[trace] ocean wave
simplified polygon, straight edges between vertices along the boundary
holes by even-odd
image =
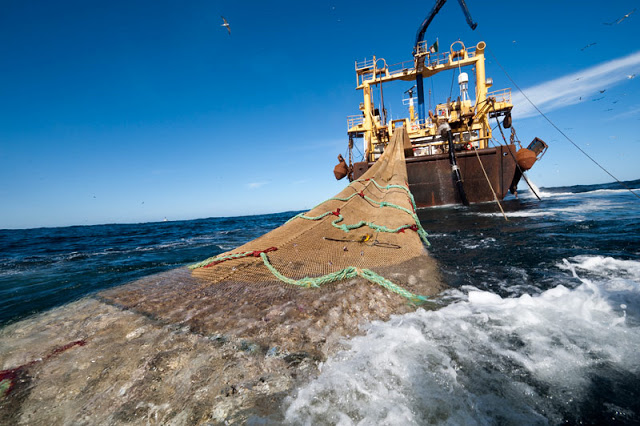
[[[505,212],[507,217],[531,217],[548,216],[552,216],[554,213],[551,211],[538,211],[535,210],[531,211],[525,211]],[[488,217],[501,217],[503,216],[501,212],[493,212],[489,213],[483,212],[476,212],[472,213],[468,213],[466,214]]]
[[[623,195],[627,194],[631,196],[634,195],[627,189],[610,189],[600,188],[602,189],[583,190],[579,190],[575,192],[559,192],[547,190],[539,190],[537,192],[541,199],[548,198],[565,198],[574,197],[591,196],[614,195],[618,194]],[[519,193],[521,198],[528,200],[536,199],[535,195],[530,191]],[[635,188],[630,188],[636,192],[640,189]]]
[[[357,337],[345,343],[348,349],[331,358],[323,365],[319,376],[287,401],[286,420],[292,424],[492,424],[498,419],[505,424],[536,424],[578,422],[582,416],[601,415],[603,419],[633,421],[639,414],[618,407],[618,401],[629,397],[624,390],[625,378],[632,382],[640,370],[637,348],[640,344],[640,327],[631,317],[637,317],[639,306],[620,303],[622,293],[627,301],[636,299],[640,286],[637,281],[630,281],[625,289],[611,286],[612,278],[620,278],[620,273],[636,275],[637,262],[595,257],[578,257],[562,263],[563,270],[574,270],[564,283],[534,296],[503,297],[471,287],[449,291],[446,298],[450,304],[436,311],[421,310],[370,325],[365,336]],[[600,278],[571,284],[576,277],[575,268],[601,273]],[[590,404],[594,388],[607,403],[594,408]]]

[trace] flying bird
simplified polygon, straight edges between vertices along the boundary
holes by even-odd
[[[619,24],[626,19],[632,15],[636,10],[635,7],[633,10],[622,17],[616,21],[609,23],[604,23],[602,24],[607,25],[611,26],[614,25]]]
[[[599,94],[600,92],[601,94],[605,92],[607,90],[605,89],[601,90],[599,90]]]
[[[598,43],[594,42],[592,43],[591,43],[581,48],[580,50],[583,51],[588,48]]]
[[[633,75],[628,75],[627,77],[628,79],[632,79],[635,78],[636,74],[631,74]]]
[[[221,16],[222,20],[223,20],[223,24],[220,26],[226,27],[227,30],[229,35],[231,34],[230,26],[228,22],[224,16]]]

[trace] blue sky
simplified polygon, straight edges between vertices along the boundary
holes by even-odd
[[[307,209],[338,192],[347,182],[335,182],[332,173],[337,154],[346,152],[346,115],[357,114],[361,94],[355,90],[354,60],[376,55],[394,63],[410,59],[416,30],[433,5],[432,1],[311,2],[289,1],[55,1],[4,0],[0,20],[0,228],[16,228],[186,219]],[[482,40],[519,86],[573,140],[623,181],[640,178],[636,157],[640,142],[640,9],[618,23],[619,19],[640,6],[638,1],[467,1],[478,30],[469,30],[456,0],[449,0],[426,33],[427,40],[438,38],[442,51],[460,37],[469,46]],[[607,182],[611,180],[534,112],[488,54],[487,75],[495,80],[493,89],[511,87],[514,95],[514,125],[524,143],[538,136],[551,145],[546,157],[528,174],[539,187]],[[449,97],[451,74],[434,78],[434,93],[438,102]],[[407,112],[391,90],[384,95],[394,117]],[[231,36],[220,25],[223,14],[231,23]]]

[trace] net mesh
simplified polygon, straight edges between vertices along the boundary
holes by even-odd
[[[415,204],[407,186],[403,147],[404,132],[398,131],[383,155],[363,177],[347,186],[342,192],[320,204],[308,212],[296,216],[280,227],[232,251],[211,258],[192,266],[193,274],[214,284],[229,281],[251,284],[278,281],[290,287],[317,287],[355,277],[363,278],[371,283],[380,285],[414,302],[426,301],[422,291],[408,283],[396,283],[384,277],[383,270],[426,255],[423,243],[428,244],[426,232],[422,228],[415,213]]]
[[[123,287],[101,293],[98,298],[111,304],[138,312],[169,324],[188,326],[192,331],[206,335],[236,336],[270,345],[275,341],[288,350],[304,348],[309,351],[316,351],[328,324],[343,336],[357,333],[359,322],[387,318],[389,314],[405,312],[427,301],[427,297],[440,291],[443,287],[434,261],[428,256],[425,246],[427,236],[417,218],[412,196],[407,187],[403,145],[406,132],[397,131],[381,157],[361,179],[353,182],[337,195],[305,213],[297,215],[280,227],[233,250],[208,259],[191,266],[191,273],[184,269],[138,281]],[[312,320],[317,327],[308,327]]]
[[[406,183],[402,132],[397,132],[385,152],[367,174],[336,196],[271,232],[232,251],[201,262],[192,269],[180,268],[150,276],[0,329],[0,363],[5,395],[0,404],[6,424],[61,424],[65,423],[138,424],[146,419],[161,424],[246,424],[251,419],[269,419],[272,424],[281,424],[280,404],[298,385],[317,374],[319,362],[338,350],[347,337],[363,332],[361,325],[415,309],[415,305],[443,289],[435,262],[427,255],[423,239],[427,237],[416,218]]]

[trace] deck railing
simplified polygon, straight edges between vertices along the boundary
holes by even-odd
[[[369,68],[373,68],[374,64],[374,58],[365,58],[364,60],[360,61],[356,61],[356,70],[360,70]]]
[[[364,117],[361,113],[357,115],[351,115],[347,117],[348,126],[348,130],[355,126],[362,125],[364,122]]]
[[[487,93],[487,98],[493,98],[498,102],[502,102],[511,103],[511,89],[509,88],[504,88],[506,89],[502,89],[490,92]]]
[[[394,74],[406,71],[408,72],[413,70],[415,64],[413,60],[407,60],[409,61],[405,61],[388,66],[388,71],[390,74]]]

